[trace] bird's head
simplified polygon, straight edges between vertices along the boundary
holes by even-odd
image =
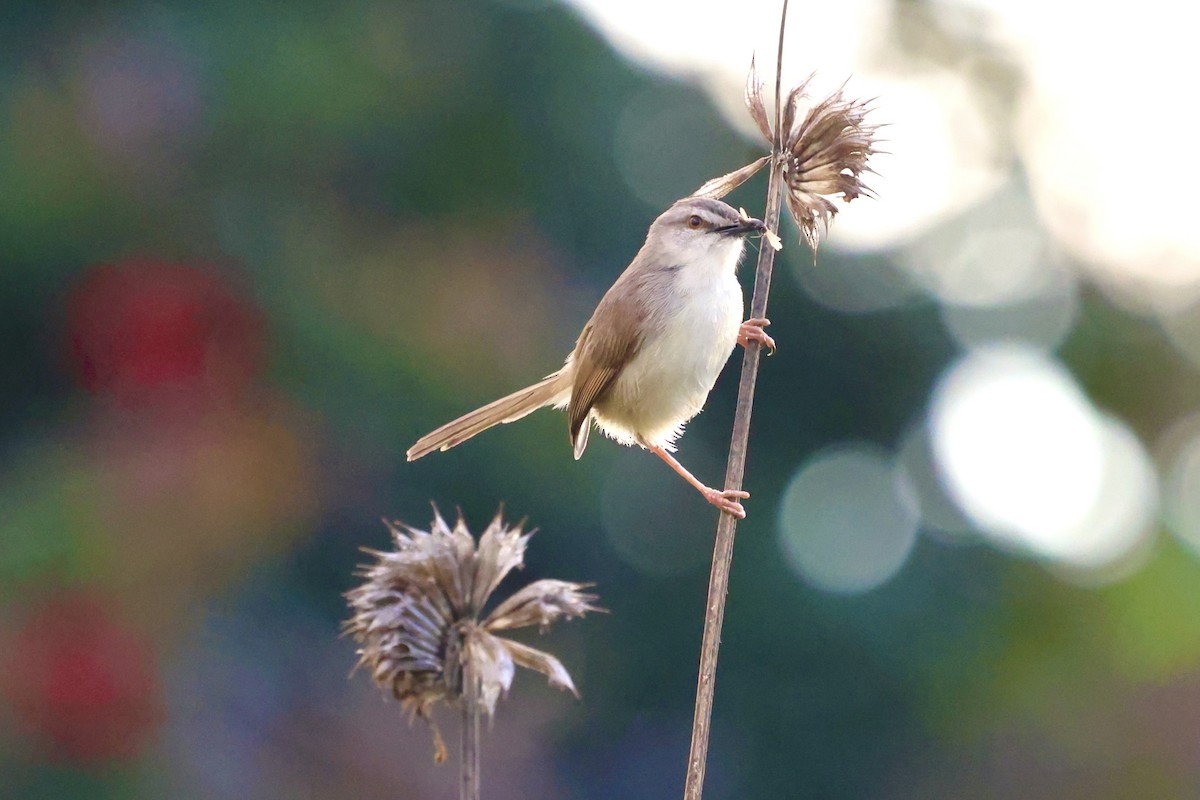
[[[749,217],[721,200],[699,197],[686,197],[676,202],[653,222],[648,235],[648,242],[657,242],[667,254],[683,263],[712,258],[736,261],[742,252],[745,234],[765,232],[766,226],[761,220]]]

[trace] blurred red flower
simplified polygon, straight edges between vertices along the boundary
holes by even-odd
[[[91,392],[111,394],[120,405],[207,404],[238,395],[259,370],[262,349],[260,316],[254,304],[239,295],[225,278],[211,268],[142,258],[98,266],[87,272],[72,290],[67,305],[67,328],[72,355],[83,385]]]
[[[82,761],[121,759],[136,756],[162,718],[161,693],[151,648],[136,634],[116,623],[100,598],[82,592],[59,595],[31,613],[0,656],[0,689],[10,702],[24,734],[32,738],[31,744],[46,755]]]

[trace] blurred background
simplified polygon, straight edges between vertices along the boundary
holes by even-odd
[[[540,577],[593,581],[610,613],[525,639],[562,657],[583,694],[579,702],[523,674],[485,738],[484,787],[487,798],[665,798],[681,791],[715,513],[655,458],[596,438],[583,461],[572,461],[561,416],[547,411],[411,465],[402,454],[420,433],[555,369],[599,297],[639,247],[649,222],[673,199],[761,154],[740,99],[751,52],[773,65],[778,3],[656,0],[402,0],[55,3],[9,0],[0,17],[0,797],[11,798],[452,798],[455,767],[433,765],[430,735],[351,670],[355,646],[338,635],[360,547],[388,544],[381,515],[426,525],[432,501],[481,530],[498,506],[539,528],[518,583]],[[1200,795],[1200,241],[1192,200],[1200,163],[1184,148],[1198,111],[1183,84],[1199,67],[1192,31],[1156,0],[1125,7],[1057,2],[793,1],[784,76],[872,98],[887,141],[870,183],[880,196],[845,208],[815,261],[788,222],[769,312],[780,351],[762,364],[747,475],[749,519],[740,527],[721,658],[706,798],[1194,798]],[[681,441],[682,461],[711,484],[722,476],[740,357]],[[759,215],[762,175],[729,198]]]

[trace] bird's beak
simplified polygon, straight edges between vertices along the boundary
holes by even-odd
[[[725,235],[743,235],[754,232],[762,232],[766,230],[765,223],[761,220],[754,218],[744,218],[738,222],[723,226],[715,229],[715,232]]]

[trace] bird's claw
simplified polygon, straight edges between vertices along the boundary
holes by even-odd
[[[753,318],[745,321],[739,327],[737,342],[744,347],[748,346],[750,342],[756,342],[768,348],[768,355],[772,354],[777,350],[775,340],[762,329],[771,322],[767,318]]]
[[[751,494],[742,490],[718,490],[706,487],[703,493],[707,501],[721,510],[731,514],[739,519],[745,519],[746,513],[744,508],[738,499],[748,499]]]

